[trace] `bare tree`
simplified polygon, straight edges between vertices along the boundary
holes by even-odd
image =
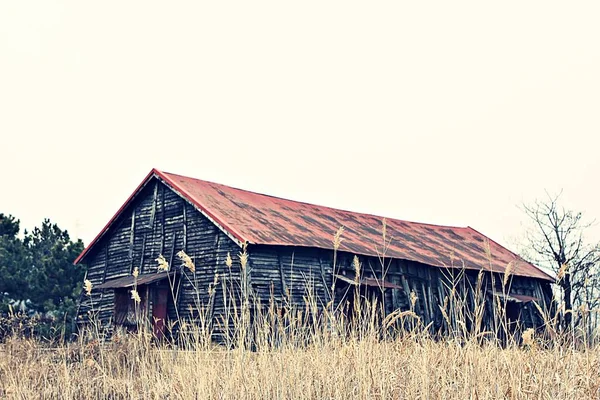
[[[547,199],[523,206],[524,211],[533,223],[533,228],[527,232],[527,240],[532,260],[538,265],[550,268],[556,275],[557,282],[564,308],[563,329],[576,327],[589,312],[600,305],[600,296],[598,296],[600,286],[600,243],[592,244],[586,242],[584,235],[594,222],[584,222],[582,213],[566,209],[559,204],[560,194],[553,196],[547,193]],[[577,316],[574,320],[573,315]]]

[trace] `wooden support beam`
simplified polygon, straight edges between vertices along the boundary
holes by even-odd
[[[169,265],[171,269],[173,268],[173,264],[175,253],[176,239],[177,233],[175,232],[173,232],[171,248],[170,256],[169,261]]]
[[[156,181],[154,187],[151,212],[149,221],[148,226],[144,233],[142,245],[139,265],[140,273],[144,273],[144,260],[146,249],[146,241],[148,232],[150,232],[154,235],[155,222],[156,218],[156,214],[158,199],[158,193],[159,183],[160,182]],[[151,251],[151,257],[154,249],[154,245]],[[154,243],[154,241],[151,242]]]
[[[429,315],[431,320],[433,321],[435,317],[434,310],[433,298],[430,285],[425,286],[424,284],[423,287],[424,295],[427,299],[427,302]]]
[[[216,272],[219,268],[220,264],[220,258],[221,246],[222,242],[220,233],[221,232],[217,231],[216,236],[215,246],[216,250],[215,257],[215,270]]]
[[[130,271],[132,274],[134,266],[133,253],[133,252],[135,233],[135,216],[136,218],[135,206],[132,211],[131,222],[130,232],[129,249]]]
[[[187,254],[187,221],[187,208],[186,201],[182,199],[183,211],[182,210],[183,216],[183,249]]]
[[[444,294],[443,280],[442,282],[443,277],[440,275],[438,282],[437,288],[439,300],[440,305],[442,305],[444,302],[445,297]]]
[[[326,297],[326,302],[328,303],[331,299],[333,294],[329,292],[331,290],[330,286],[328,286],[326,277],[325,268],[321,255],[321,253],[319,253],[319,261],[320,273],[325,293]]]
[[[397,285],[401,284],[400,279],[398,261],[392,258],[390,266],[391,274],[389,274],[389,281]],[[400,290],[396,288],[391,289],[392,305],[392,311],[399,309],[401,307],[400,294]]]
[[[146,285],[145,291],[144,308],[145,315],[141,316],[144,318],[142,320],[144,324],[148,322],[149,322],[149,318],[151,317],[150,304],[150,298],[149,300],[150,294],[149,285]],[[151,320],[149,324],[152,324]]]
[[[407,298],[407,302],[410,308],[410,301],[411,303],[410,297],[411,291],[406,278],[403,273],[401,276],[401,278],[402,286],[404,290],[405,294]]]
[[[174,308],[177,315],[181,315],[178,313],[181,311],[180,307],[181,309],[180,303],[181,305],[181,299],[183,296],[180,292],[182,284],[182,275],[175,275],[173,279],[177,279],[177,282],[173,282],[174,287],[176,287],[175,293],[171,294],[174,296],[173,303]]]
[[[152,230],[154,229],[154,225],[156,213],[158,197],[158,184],[159,186],[158,180],[155,184],[154,188],[152,204],[151,213],[149,223],[151,231]]]
[[[534,292],[534,296],[539,298],[538,305],[545,311],[549,309],[549,304],[546,303],[546,299],[544,295],[540,285],[538,282],[534,282],[533,285]]]
[[[395,288],[393,288],[392,290],[391,288],[392,298],[392,302],[393,310],[396,310],[400,308],[400,290]],[[393,277],[392,283],[397,284],[399,283],[397,278]]]
[[[278,251],[277,255],[281,284],[281,288],[282,294],[284,298],[288,296],[289,291],[288,293],[287,285],[285,279],[283,261]]]
[[[143,273],[144,269],[144,257],[145,253],[146,245],[147,232],[145,232],[142,241],[142,246],[141,250],[140,261],[139,265],[140,273]]]
[[[423,304],[423,315],[425,316],[426,324],[428,324],[431,320],[431,311],[430,304],[425,287],[425,286],[422,280],[420,284],[421,288],[421,296],[423,299],[422,306]]]
[[[104,248],[105,259],[103,272],[102,283],[105,283],[106,279],[107,272],[109,265],[109,241],[107,238]]]
[[[165,201],[165,188],[163,184],[160,191],[161,193],[161,243],[160,254],[162,255],[164,254],[165,246],[165,208],[166,210]]]
[[[543,324],[542,317],[536,315],[537,311],[537,308],[535,312],[533,309],[536,306],[531,305],[527,307],[528,312],[531,323],[534,328],[539,327],[538,322],[542,321],[541,323]]]
[[[107,239],[104,247],[104,251],[105,257],[103,273],[102,279],[102,283],[105,283],[106,279],[107,272],[109,264],[109,256],[108,245],[109,241]],[[100,302],[101,304],[104,297],[105,289],[101,289],[100,298]],[[86,278],[87,276],[87,270],[86,272]],[[78,313],[79,315],[79,310]]]
[[[209,331],[212,327],[214,316],[214,308],[216,293],[216,289],[215,287],[212,293],[209,298],[207,314],[208,326]]]

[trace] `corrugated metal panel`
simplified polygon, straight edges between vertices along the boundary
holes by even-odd
[[[135,283],[139,286],[148,284],[162,280],[167,278],[167,273],[156,273],[152,274],[142,274],[137,277],[137,280],[134,280],[134,276],[130,275],[106,281],[106,282],[97,286],[96,285],[96,289],[105,289],[124,288],[133,287]],[[175,273],[170,273],[170,276],[173,277]]]
[[[80,261],[109,228],[129,201],[155,176],[193,204],[205,215],[238,243],[246,242],[256,244],[311,247],[332,249],[332,237],[341,225],[345,228],[340,250],[359,255],[380,256],[382,245],[382,217],[336,209],[269,196],[196,179],[159,171],[154,168],[126,203],[78,258],[75,263]],[[503,273],[508,264],[512,263],[512,274],[552,281],[552,277],[487,237],[470,227],[451,227],[412,222],[387,218],[387,237],[390,241],[385,256],[390,258],[405,259],[439,267],[459,267]]]
[[[209,212],[214,219],[241,241],[258,244],[313,247],[331,249],[333,236],[340,226],[344,226],[343,239],[340,250],[360,255],[379,256],[382,248],[382,217],[336,209],[259,194],[222,185],[169,173],[159,173],[166,183],[176,188],[199,208]],[[387,218],[387,237],[391,240],[386,252],[386,257],[410,260],[438,267],[465,267],[469,269],[482,269],[503,273],[508,264],[512,262],[512,273],[521,276],[533,277],[553,281],[551,277],[539,269],[470,227],[453,227],[411,222]],[[489,253],[485,250],[489,244]]]

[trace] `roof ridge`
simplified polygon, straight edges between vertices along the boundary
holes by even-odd
[[[298,200],[262,193],[216,182],[179,174],[163,171],[155,170],[162,174],[175,176],[200,182],[207,183],[256,195],[300,204],[332,210],[339,211],[346,213],[356,214],[383,219],[390,221],[420,225],[424,225],[442,228],[460,229],[464,230],[469,228],[469,226],[446,225],[415,221],[397,218],[383,216],[366,212],[356,211],[339,208]]]

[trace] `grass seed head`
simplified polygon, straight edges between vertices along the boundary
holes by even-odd
[[[163,272],[161,271],[168,272],[170,268],[169,264],[166,260],[162,254],[155,259],[155,260],[158,264],[158,272]]]
[[[490,244],[488,239],[486,238],[484,241],[484,249],[486,257],[491,264],[492,261],[492,257]]]
[[[133,299],[138,305],[141,301],[141,299],[139,294],[136,289],[132,289],[134,290],[131,290],[131,299]]]
[[[353,259],[353,260],[352,264],[355,270],[355,283],[356,281],[357,285],[360,280],[361,268],[361,264],[358,257],[355,255]]]
[[[417,294],[413,291],[411,291],[410,295],[410,299],[413,309],[415,305],[418,298]]]
[[[91,281],[87,279],[85,279],[84,282],[84,287],[83,285],[86,294],[89,296],[91,295],[91,290],[92,292],[93,285]]]
[[[557,276],[558,281],[562,280],[564,277],[568,272],[569,267],[567,263],[566,263],[562,265],[559,270]]]
[[[190,270],[190,272],[195,273],[196,268],[194,263],[189,255],[188,255],[182,250],[177,253],[178,258],[182,261],[182,265]]]
[[[341,237],[344,231],[344,227],[342,226],[340,226],[340,227],[334,235],[333,244],[334,249],[336,252],[339,248],[343,240]]]
[[[523,346],[532,346],[534,343],[534,330],[531,328],[527,328],[522,335],[522,342]]]
[[[503,286],[506,287],[511,274],[513,269],[514,269],[514,262],[512,261],[510,262],[509,262],[505,270],[503,282]]]
[[[245,271],[247,266],[248,260],[248,254],[246,248],[246,243],[245,245],[244,243],[242,252],[239,253],[239,257],[240,261],[241,269]]]

